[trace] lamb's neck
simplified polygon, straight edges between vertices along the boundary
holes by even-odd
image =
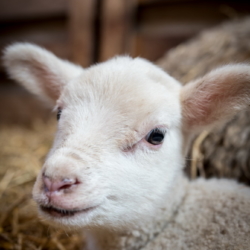
[[[188,182],[186,178],[181,175],[178,180],[179,181],[175,181],[175,186],[171,191],[169,197],[164,205],[158,208],[155,214],[154,218],[149,217],[135,223],[135,225],[125,229],[119,231],[103,229],[86,231],[87,249],[90,250],[135,250],[142,249],[147,246],[147,244],[153,240],[168,226],[169,222],[173,221],[181,204],[184,202],[187,191]]]

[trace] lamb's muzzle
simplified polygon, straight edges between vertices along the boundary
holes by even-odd
[[[67,192],[77,185],[80,184],[76,179],[63,178],[62,180],[54,180],[50,178],[47,176],[43,175],[44,188],[45,192],[48,197],[52,197],[54,194],[58,195],[58,193]]]

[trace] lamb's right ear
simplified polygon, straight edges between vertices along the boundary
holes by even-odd
[[[66,61],[60,59],[48,51],[38,46],[32,44],[26,43],[16,43],[6,48],[4,52],[3,61],[8,73],[10,77],[18,82],[25,87],[29,91],[54,105],[56,100],[58,99],[60,95],[64,85],[68,83],[72,79],[81,73],[84,70],[79,66],[74,65]]]

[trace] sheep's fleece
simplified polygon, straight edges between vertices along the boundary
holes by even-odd
[[[58,129],[54,144],[34,185],[33,196],[38,205],[41,217],[53,225],[69,228],[83,228],[85,243],[84,249],[93,250],[146,249],[151,250],[170,249],[174,250],[183,249],[201,250],[206,249],[250,249],[250,189],[233,181],[214,179],[208,180],[200,179],[190,182],[182,173],[186,148],[193,134],[206,128],[212,128],[230,119],[240,110],[247,108],[250,104],[250,66],[246,64],[236,64],[224,66],[184,86],[158,67],[141,58],[118,57],[85,69],[58,58],[46,50],[34,45],[25,43],[17,43],[6,48],[4,55],[4,64],[10,76],[43,100],[55,107],[57,111]]]

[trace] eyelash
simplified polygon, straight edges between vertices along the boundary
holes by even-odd
[[[145,140],[149,143],[155,146],[157,145],[161,145],[164,141],[165,136],[166,132],[166,129],[162,128],[157,128],[157,127],[152,130],[146,135]]]
[[[157,148],[161,146],[162,143],[163,145],[165,134],[166,136],[167,130],[167,129],[163,127],[157,127],[153,129],[147,134],[147,135],[142,138],[144,141],[145,143],[145,140],[147,144],[151,144],[151,147]],[[137,143],[128,145],[123,150],[126,152],[128,152],[132,150],[141,142],[143,141],[139,140]],[[150,136],[154,134],[152,133],[159,133],[158,138],[156,136],[153,141],[149,141]],[[162,136],[162,141],[161,139]],[[158,139],[160,140],[157,140]]]
[[[57,110],[57,120],[59,120],[61,116],[62,110],[63,109],[59,108]]]

